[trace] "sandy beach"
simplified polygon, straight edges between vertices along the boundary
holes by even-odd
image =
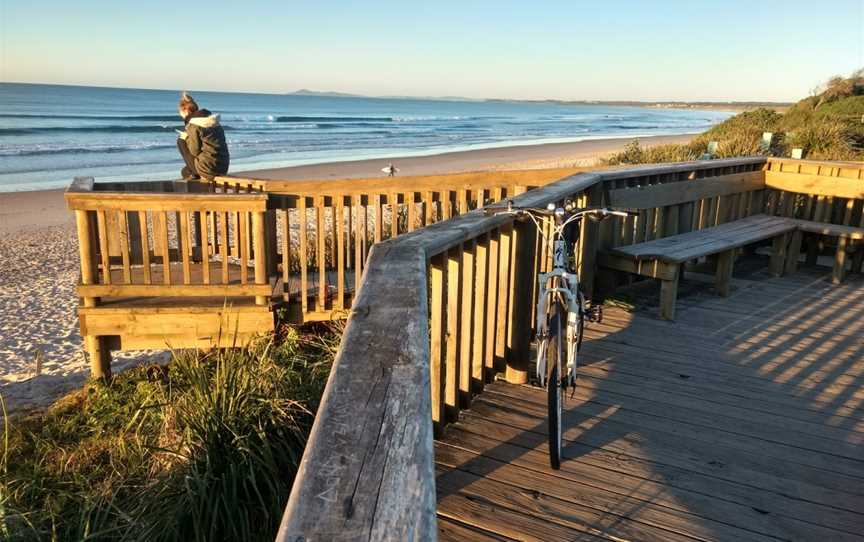
[[[72,214],[66,209],[62,190],[0,193],[0,341],[0,393],[11,411],[43,406],[64,392],[81,385],[89,375],[89,369],[83,353],[76,312],[77,300],[75,289],[79,272],[76,238]],[[542,145],[503,147],[418,157],[390,158],[321,164],[246,172],[231,170],[232,175],[289,180],[369,177],[383,175],[380,168],[392,161],[398,168],[400,176],[455,172],[588,166],[596,164],[599,158],[624,147],[631,138]],[[114,357],[115,372],[141,362],[162,362],[168,359],[166,352],[115,352]],[[639,138],[644,146],[688,141],[692,135]]]

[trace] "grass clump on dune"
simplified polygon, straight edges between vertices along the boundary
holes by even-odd
[[[244,349],[179,352],[168,366],[139,367],[117,375],[109,385],[93,383],[55,403],[47,412],[7,419],[5,451],[0,469],[0,535],[9,540],[273,540],[295,475],[339,339],[338,329],[320,328],[300,334],[292,328],[285,328],[279,341],[263,339]]]
[[[636,140],[627,146],[624,151],[609,156],[605,162],[609,165],[688,161],[700,158],[707,150],[709,142],[718,141],[717,158],[757,155],[762,153],[761,142],[763,132],[773,132],[775,136],[770,153],[779,156],[789,156],[793,148],[801,148],[805,158],[829,160],[864,160],[864,70],[859,70],[848,78],[836,77],[827,82],[822,93],[801,100],[783,114],[763,108],[738,114],[713,127],[686,144],[670,144],[644,148]]]

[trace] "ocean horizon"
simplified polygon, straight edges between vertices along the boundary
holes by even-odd
[[[201,91],[192,93],[201,106],[221,115],[231,154],[231,172],[365,159],[431,155],[440,153],[520,145],[573,142],[602,139],[698,133],[731,116],[731,112],[691,109],[663,109],[650,107],[393,98],[349,97],[239,93]],[[37,190],[64,187],[76,176],[91,176],[103,181],[177,179],[182,163],[176,149],[176,129],[182,129],[182,122],[175,112],[179,91],[7,83],[0,83],[0,192]]]

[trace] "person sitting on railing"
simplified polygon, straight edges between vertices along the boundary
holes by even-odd
[[[185,131],[179,132],[177,143],[178,149],[186,164],[181,171],[181,175],[184,180],[193,180],[201,178],[211,180],[218,175],[225,175],[228,171],[230,158],[224,131],[220,123],[218,114],[213,114],[206,109],[201,109],[192,97],[183,91],[178,107],[178,111],[185,124]]]

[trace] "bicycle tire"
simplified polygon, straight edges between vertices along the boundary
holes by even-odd
[[[559,303],[555,302],[552,308],[549,325],[550,339],[547,352],[547,360],[549,371],[547,382],[548,432],[550,463],[551,468],[557,471],[560,467],[562,444],[563,398],[561,359],[567,359],[564,350],[564,341],[562,325],[562,319],[565,313]]]

